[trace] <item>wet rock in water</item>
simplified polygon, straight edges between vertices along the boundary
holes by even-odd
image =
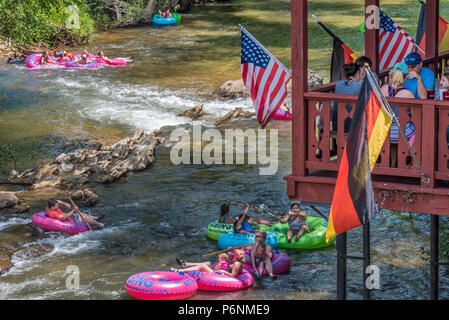
[[[20,201],[19,200],[16,196],[14,192],[0,192],[0,209],[9,208],[10,208],[14,207],[18,205]]]
[[[84,194],[82,190],[78,190],[78,191],[73,192],[71,195],[72,200],[76,201],[78,200],[82,200],[84,198]]]
[[[203,104],[200,104],[183,112],[177,115],[180,116],[184,116],[189,118],[193,120],[197,119],[203,115]]]
[[[12,180],[18,177],[18,175],[19,175],[17,171],[13,169],[7,177],[6,179],[7,181]]]
[[[31,186],[30,190],[34,190],[46,188],[52,188],[59,187],[67,183],[67,179],[63,177],[57,176],[52,176],[45,178],[42,180],[35,183]]]
[[[98,196],[90,189],[85,189],[83,192],[86,205],[90,206],[94,206],[98,199]]]
[[[235,110],[231,111],[223,117],[215,121],[214,124],[215,126],[219,126],[224,123],[232,123],[232,121],[237,119],[239,118],[243,118],[247,119],[251,118],[255,116],[255,113],[251,112],[244,111],[240,108],[236,108]]]
[[[65,172],[69,172],[73,171],[73,166],[70,165],[65,162],[63,162],[60,166],[63,171]]]
[[[323,84],[323,77],[322,77],[316,72],[309,69],[308,72],[308,85],[311,87],[321,85]],[[291,85],[291,80],[290,82],[290,87]]]
[[[54,246],[49,244],[40,244],[34,243],[30,245],[23,248],[19,250],[14,253],[14,257],[23,260],[33,259],[47,254],[51,252],[53,250]]]
[[[0,275],[5,272],[9,270],[13,266],[11,262],[11,259],[9,255],[0,254]]]
[[[247,90],[246,86],[244,85],[243,80],[239,79],[241,80],[230,81],[226,81],[220,88],[218,93],[221,97],[225,97],[230,99],[234,99],[249,96]]]
[[[156,148],[166,140],[160,136],[161,131],[157,130],[147,135],[143,130],[138,130],[132,137],[128,137],[121,140],[111,146],[107,146],[100,143],[94,143],[87,148],[79,149],[74,152],[61,154],[53,161],[47,164],[35,167],[27,170],[20,174],[12,172],[9,176],[11,183],[29,183],[31,185],[31,191],[42,190],[53,188],[67,188],[70,184],[70,188],[85,189],[87,184],[95,181],[99,181],[105,183],[110,183],[126,176],[128,172],[139,171],[145,169],[153,163]],[[84,197],[91,206],[97,202],[98,196],[91,196],[87,197],[84,193]],[[56,198],[55,194],[49,198]]]

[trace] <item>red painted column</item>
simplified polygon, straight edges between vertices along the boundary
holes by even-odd
[[[307,144],[307,113],[306,102],[304,96],[308,89],[308,33],[307,0],[291,0],[291,33],[292,89],[292,110],[293,114],[292,121],[292,176],[303,176],[307,173],[305,167]],[[289,190],[289,194],[293,194],[294,190]]]
[[[438,69],[438,36],[439,14],[439,0],[428,0],[426,3],[426,36],[425,47],[426,57],[434,61],[429,66],[435,73]]]
[[[380,11],[374,10],[372,6],[379,8],[379,0],[365,0],[365,25],[366,23],[365,32],[365,56],[369,57],[373,61],[372,70],[377,73],[379,72],[379,32],[378,25],[372,28],[367,22],[373,21],[372,16],[377,15]],[[379,15],[375,18],[379,20]]]

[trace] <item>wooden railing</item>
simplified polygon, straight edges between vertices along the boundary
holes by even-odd
[[[405,142],[399,134],[397,144],[391,144],[389,133],[384,144],[373,172],[374,175],[381,179],[386,176],[407,179],[407,183],[431,187],[435,187],[442,181],[449,181],[449,146],[448,142],[449,126],[449,102],[426,100],[394,98],[388,98],[390,105],[398,105],[400,126],[404,129],[409,121],[414,127],[415,135],[412,147],[424,169],[430,179],[430,183],[426,184],[420,179],[422,175]],[[343,153],[347,133],[354,111],[358,96],[335,94],[335,82],[322,86],[311,88],[309,92],[304,94],[307,111],[307,133],[308,141],[305,168],[309,170],[309,175],[313,175],[314,170],[338,171],[339,163]],[[449,59],[449,51],[439,56],[437,70],[439,78]],[[332,104],[338,108],[337,128],[332,127]],[[379,75],[380,83],[385,82],[388,78],[389,70],[383,70]],[[424,64],[428,66],[433,62],[425,59]],[[392,151],[397,148],[397,155]]]

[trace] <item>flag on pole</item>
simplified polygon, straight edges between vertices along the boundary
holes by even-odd
[[[326,237],[326,241],[335,236],[362,225],[370,221],[379,210],[372,187],[371,174],[379,154],[390,129],[392,121],[392,116],[387,110],[382,99],[382,95],[371,72],[368,69],[357,102],[351,124],[350,132],[344,150],[343,156],[341,160],[334,192],[331,207]]]
[[[343,65],[349,63],[354,62],[358,58],[352,50],[344,44],[342,40],[336,36],[336,35],[314,16],[313,17],[318,25],[319,24],[333,39],[333,49],[331,61],[331,69],[330,76],[331,82],[337,81],[343,79],[342,70]]]
[[[255,105],[255,110],[258,121],[262,129],[266,126],[285,99],[288,93],[286,86],[291,77],[289,70],[284,66],[265,48],[243,27],[241,27],[241,61],[242,79]]]
[[[442,52],[449,51],[449,28],[447,20],[446,22],[441,16],[439,17],[438,52]],[[425,43],[426,35],[425,37],[426,19],[426,4],[420,0],[421,6],[422,4],[417,30],[416,41],[419,45],[420,48],[425,48]],[[424,58],[426,54],[420,50],[416,51]]]
[[[381,70],[386,68],[393,67],[397,62],[401,62],[407,54],[414,50],[414,40],[396,23],[383,12],[380,9],[380,19],[379,42],[379,57],[380,61],[379,66]]]

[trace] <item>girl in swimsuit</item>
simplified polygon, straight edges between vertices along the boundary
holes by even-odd
[[[291,210],[286,217],[288,217],[289,229],[287,232],[287,240],[290,244],[294,233],[296,233],[295,241],[298,241],[303,234],[309,231],[307,224],[307,214],[303,211],[300,210],[299,204],[295,203],[291,205]]]
[[[256,248],[254,256],[255,260],[255,264],[257,269],[255,269],[256,275],[257,276],[262,275],[264,271],[265,266],[266,252],[266,244],[263,242],[259,242]]]

